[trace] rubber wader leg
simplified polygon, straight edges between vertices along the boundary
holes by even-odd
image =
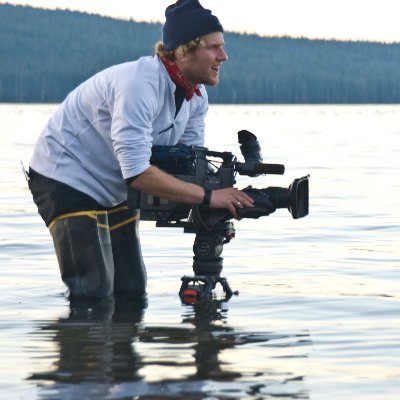
[[[113,213],[111,209],[108,213],[115,271],[114,284],[114,295],[124,295],[128,294],[133,296],[142,295],[146,293],[147,276],[141,250],[139,235],[139,219],[140,215],[138,209],[124,209]]]
[[[108,223],[107,214],[105,213],[93,218],[82,216],[66,217],[56,222],[50,230],[53,240],[59,264],[62,279],[69,289],[70,295],[70,299],[93,299],[106,297],[112,295],[113,291],[114,269],[110,233],[108,227]]]

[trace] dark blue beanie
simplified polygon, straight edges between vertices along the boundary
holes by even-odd
[[[177,47],[190,41],[213,32],[223,32],[223,28],[217,17],[212,15],[211,11],[202,7],[198,0],[179,0],[174,4],[168,6],[165,12],[166,21],[163,27],[163,36],[164,50],[168,51],[176,49]]]

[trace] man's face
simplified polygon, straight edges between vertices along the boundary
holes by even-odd
[[[204,46],[201,46],[192,52],[186,54],[184,60],[179,65],[180,70],[188,81],[193,84],[217,85],[219,81],[219,75],[221,64],[229,58],[223,47],[224,45],[223,34],[220,32],[215,32],[204,36]]]

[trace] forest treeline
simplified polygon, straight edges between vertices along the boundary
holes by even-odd
[[[208,89],[211,103],[265,103],[276,104],[305,103],[312,104],[341,103],[400,103],[400,43],[390,44],[367,42],[297,39],[285,37],[267,37],[226,32],[225,39],[229,61],[223,65],[220,85]],[[47,10],[2,4],[0,8],[0,102],[61,102],[70,90],[96,72],[111,65],[135,59],[153,53],[154,45],[161,37],[162,25],[155,23],[142,23],[118,20],[106,17],[62,10]]]

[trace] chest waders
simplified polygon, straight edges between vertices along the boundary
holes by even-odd
[[[107,211],[90,211],[73,213],[59,216],[49,225],[50,231],[56,252],[62,279],[69,289],[71,298],[97,298],[130,293],[136,295],[145,294],[146,278],[146,273],[142,257],[138,232],[139,210],[133,210],[122,207],[118,209]]]
[[[66,185],[43,176],[31,170],[29,174],[29,186],[40,214],[49,228],[53,241],[58,261],[62,279],[68,288],[70,299],[92,299],[106,297],[112,295],[129,295],[136,296],[145,294],[147,277],[141,251],[138,228],[140,216],[140,211],[136,209],[130,209],[124,206],[108,209],[98,209],[95,201],[88,196]]]

